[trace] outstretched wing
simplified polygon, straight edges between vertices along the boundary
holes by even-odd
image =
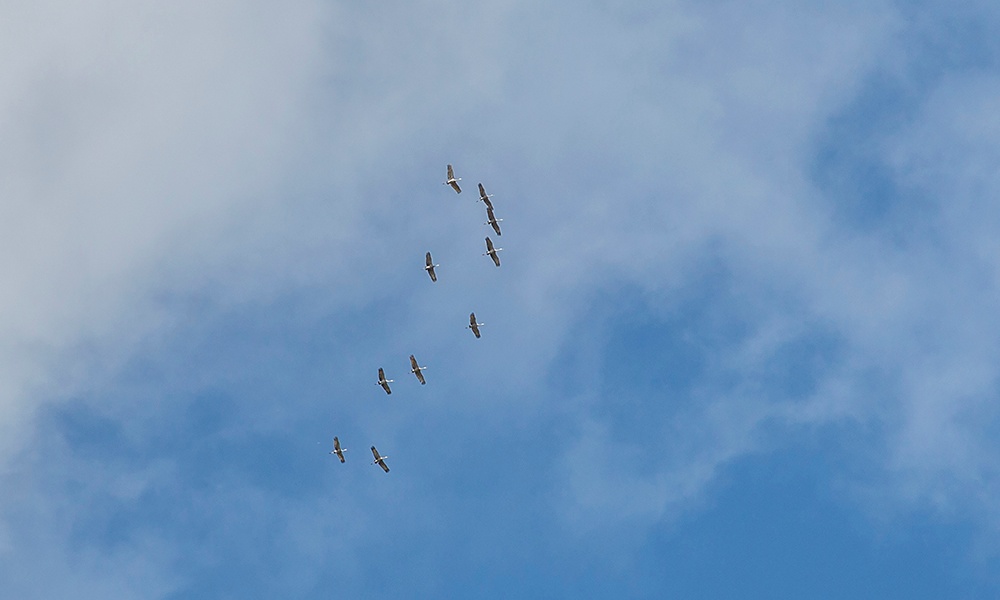
[[[492,206],[488,206],[487,209],[488,221],[498,236],[502,235],[499,225],[496,219],[493,211]]]
[[[445,183],[449,184],[457,193],[461,193],[461,189],[456,180],[454,176],[452,165],[448,164],[447,167],[447,179]]]
[[[488,208],[492,208],[492,204],[489,197],[486,193],[483,185],[480,182],[478,185],[480,193],[480,200],[483,201]]]
[[[391,394],[391,390],[385,377],[383,368],[379,367],[379,384],[384,390],[387,394]]]
[[[492,242],[488,235],[485,239],[487,249],[488,253],[490,253],[494,252],[494,247]]]
[[[375,446],[372,446],[371,449],[375,462],[381,466],[385,472],[389,472],[389,469],[385,463],[383,459],[379,454]]]
[[[422,385],[425,384],[425,379],[422,373],[422,367],[419,366],[414,356],[415,355],[410,355],[411,371],[414,373],[418,380]]]
[[[495,251],[490,254],[490,256],[495,264],[496,267],[500,267],[500,260],[496,251]]]
[[[432,258],[431,253],[427,251],[425,259],[425,269],[428,273],[433,283],[437,281],[435,270]]]

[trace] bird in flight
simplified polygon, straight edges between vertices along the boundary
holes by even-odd
[[[501,248],[494,248],[493,244],[490,238],[487,236],[485,239],[486,242],[487,252],[482,255],[489,255],[494,263],[496,267],[500,267],[500,261],[497,254],[498,252],[504,250]]]
[[[419,366],[414,356],[411,353],[410,357],[411,369],[411,373],[414,373],[417,378],[422,385],[426,383],[422,371],[428,367],[424,366]]]
[[[461,180],[461,178],[455,178],[453,168],[451,164],[447,164],[447,180],[443,184],[451,186],[457,193],[461,193],[461,189],[457,182]]]
[[[480,194],[479,200],[485,203],[488,208],[492,208],[492,204],[489,198],[492,197],[492,194],[486,194],[483,184],[479,182],[478,186]]]
[[[481,337],[479,327],[485,325],[485,323],[478,323],[476,319],[475,312],[470,313],[470,325],[467,326],[467,328],[471,329],[477,339]]]
[[[345,462],[344,454],[343,454],[346,448],[341,448],[338,437],[335,436],[333,440],[334,448],[329,454],[335,454],[339,458],[341,463]]]
[[[440,266],[439,264],[434,264],[430,252],[427,251],[425,259],[426,266],[424,268],[428,273],[433,283],[437,281],[437,277],[434,268]]]
[[[374,444],[371,448],[374,458],[373,464],[377,464],[387,473],[389,472],[389,468],[384,461],[389,456],[380,456]]]
[[[381,386],[387,394],[391,394],[391,390],[388,384],[395,380],[386,380],[383,368],[379,367],[378,372],[379,378],[377,384]]]
[[[492,206],[487,206],[487,212],[488,220],[485,224],[491,225],[494,230],[498,236],[502,235],[498,223],[504,220],[502,219],[496,219],[494,213]]]

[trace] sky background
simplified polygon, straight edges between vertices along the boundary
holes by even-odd
[[[0,4],[0,596],[25,599],[468,598],[994,598],[1000,594],[1000,113],[1000,4],[974,0],[539,2],[180,0],[168,3],[35,1]],[[485,213],[474,188],[483,181],[502,221],[500,270],[484,257]],[[448,162],[463,179],[461,196],[442,184]],[[410,353],[427,366],[425,387],[408,373]],[[421,268],[426,250],[441,264],[434,285]],[[389,457],[389,474],[370,464],[372,444]],[[391,397],[374,385],[379,365],[394,381]],[[328,454],[334,434],[348,450],[344,465]],[[472,310],[485,325],[479,341],[465,328]]]

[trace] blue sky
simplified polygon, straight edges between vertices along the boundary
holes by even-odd
[[[474,7],[452,2],[174,2],[168,7],[46,0],[0,8],[0,196],[5,215],[0,224],[0,591],[5,598],[257,598],[986,598],[1000,595],[1000,438],[999,211],[1000,157],[1000,9],[988,2],[496,2]],[[474,185],[484,182],[503,226],[501,269],[481,255],[489,228]],[[440,184],[448,162],[463,179],[461,196]],[[424,387],[407,372],[410,353],[428,366]],[[390,474],[368,463],[371,444],[389,456]],[[374,385],[379,365],[395,380],[391,397]],[[421,268],[426,250],[441,264],[433,285]],[[343,466],[327,453],[335,434],[349,450]],[[471,310],[485,325],[479,341],[465,328]]]

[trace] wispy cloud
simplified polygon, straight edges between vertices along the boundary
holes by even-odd
[[[462,549],[461,563],[495,578],[537,560],[573,574],[570,546],[594,532],[641,531],[704,508],[721,471],[741,458],[793,444],[798,434],[826,429],[856,462],[838,473],[870,499],[884,492],[890,506],[930,505],[951,515],[968,506],[984,522],[995,523],[995,288],[996,79],[988,60],[944,59],[936,72],[915,68],[906,48],[929,37],[961,49],[960,36],[891,3],[780,7],[764,3],[550,6],[511,2],[461,8],[448,3],[184,4],[155,9],[103,5],[85,10],[39,3],[1,21],[0,44],[19,49],[0,69],[0,187],[8,217],[1,219],[0,368],[5,489],[19,490],[1,502],[4,557],[21,556],[13,591],[40,597],[64,595],[63,584],[95,597],[166,597],[180,589],[216,596],[250,587],[302,597],[365,588],[387,555],[400,579],[378,583],[381,594],[448,595],[429,567]],[[482,257],[485,218],[473,195],[476,181],[486,182],[504,222],[502,269]],[[368,477],[364,454],[371,438],[394,459],[392,478]],[[351,447],[348,465],[331,475],[324,446],[334,425]],[[406,379],[410,352],[430,366],[426,389]],[[377,394],[373,371],[382,364],[399,383],[392,398]],[[450,161],[470,190],[458,196],[439,184]],[[419,268],[427,249],[442,264],[436,285]],[[463,329],[472,310],[488,324],[480,341]],[[33,563],[67,576],[35,584]],[[514,560],[526,534],[538,544]]]

